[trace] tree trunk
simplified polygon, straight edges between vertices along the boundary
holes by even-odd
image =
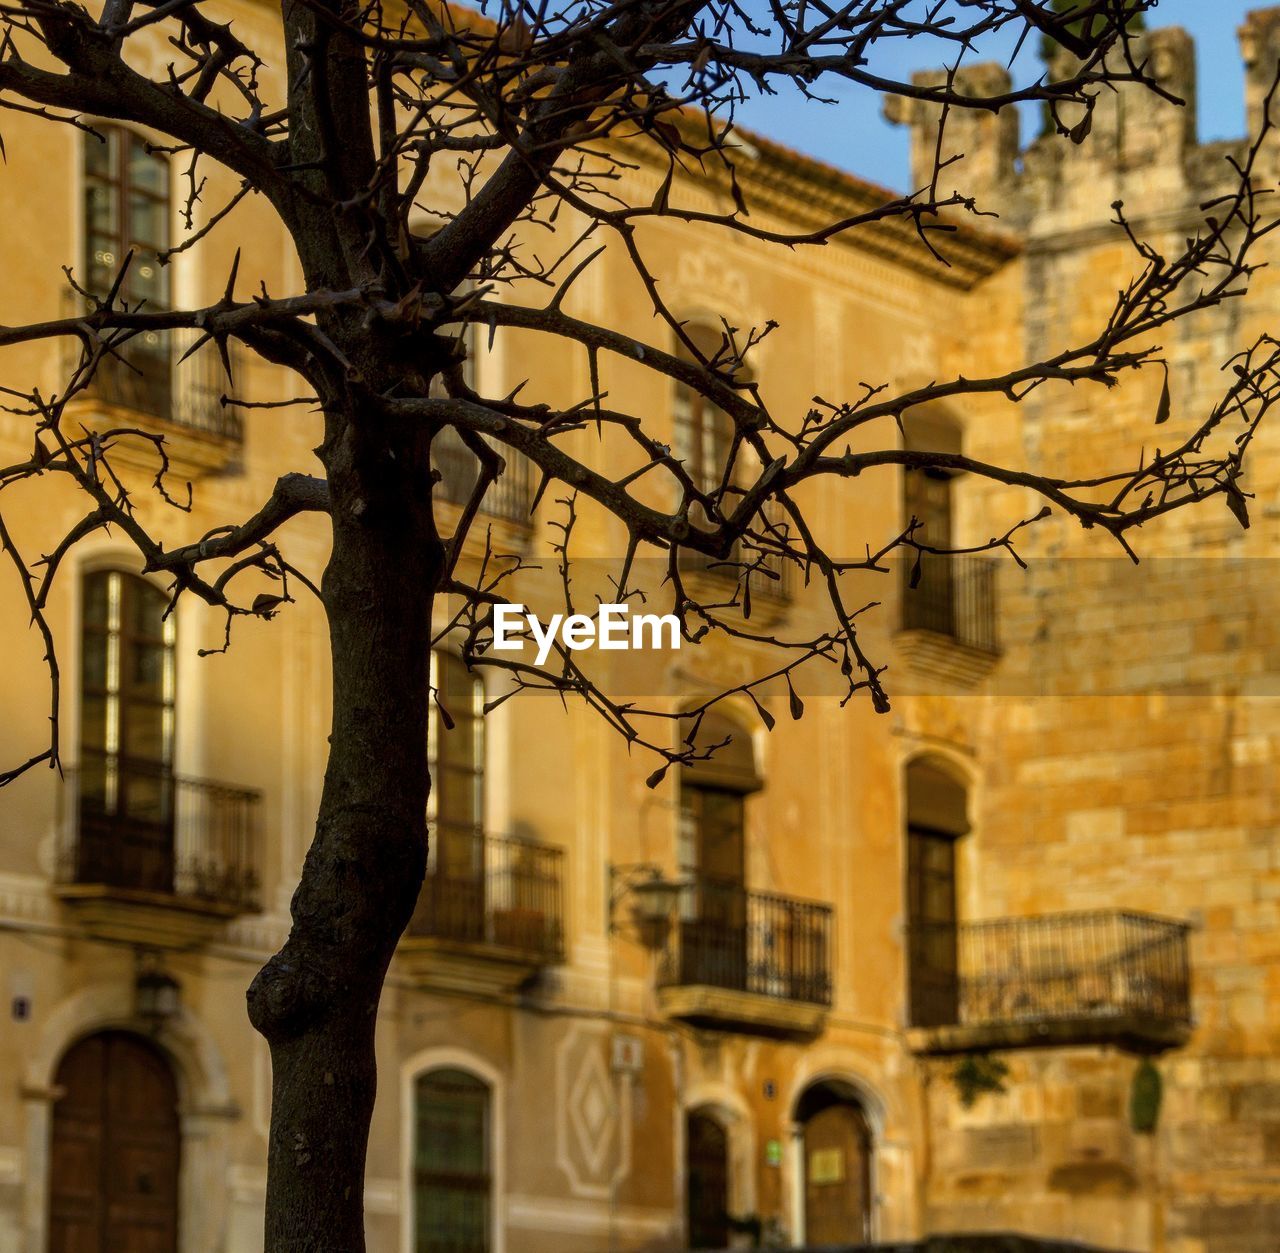
[[[419,429],[394,430],[381,420],[330,414],[322,453],[330,488],[333,548],[321,587],[331,640],[333,714],[330,753],[316,829],[291,906],[293,925],[285,946],[260,972],[249,991],[249,1018],[270,1044],[273,1074],[265,1232],[267,1253],[360,1253],[365,1247],[363,1211],[364,1167],[376,1086],[374,1039],[380,991],[397,942],[411,916],[425,872],[430,625],[432,601],[443,570],[442,548],[432,520],[428,437]]]

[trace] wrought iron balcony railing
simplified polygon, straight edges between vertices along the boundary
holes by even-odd
[[[679,558],[680,570],[707,574],[734,586],[748,580],[752,598],[785,603],[794,597],[797,581],[797,566],[779,554],[739,543],[735,545],[726,558],[714,558],[693,549],[682,549]],[[784,512],[775,502],[767,502],[761,511],[770,525],[778,526],[784,535],[789,533]]]
[[[523,456],[505,449],[503,455],[506,464],[502,473],[485,491],[480,508],[486,515],[526,527],[530,525],[532,499],[530,464]],[[452,430],[445,430],[434,441],[432,453],[433,462],[441,476],[440,489],[445,500],[460,507],[468,504],[479,477],[479,461]]]
[[[233,914],[260,909],[259,822],[261,793],[208,780],[177,776],[161,765],[105,754],[85,754],[80,765],[66,769],[58,831],[57,879],[61,884],[139,892],[210,906]]]
[[[915,587],[910,586],[915,564],[914,559],[905,559],[902,564],[901,615],[901,630],[926,630],[948,637],[958,643],[982,652],[994,654],[999,652],[996,598],[996,566],[993,560],[985,557],[920,554],[920,578]]]
[[[437,824],[431,833],[428,870],[407,935],[411,938],[429,938],[471,947],[514,952],[548,965],[563,960],[563,849],[528,839],[492,836],[476,829]]]
[[[698,879],[682,888],[680,902],[658,959],[658,987],[708,986],[765,997],[827,1006],[832,1002],[831,957],[832,909],[829,905],[776,894],[748,890],[737,884]]]
[[[1191,1025],[1190,976],[1187,924],[1142,914],[1111,910],[912,928],[908,934],[910,1009],[913,1026],[933,1028],[974,1028],[990,1042],[1035,1044],[1050,1035],[1060,1042],[1179,1042]]]
[[[114,354],[103,354],[83,395],[103,404],[162,421],[180,429],[226,444],[240,444],[243,440],[243,420],[240,410],[222,403],[223,397],[233,392],[218,347],[209,341],[196,348],[202,337],[197,331],[178,330],[160,334],[139,335],[117,349]],[[63,381],[68,380],[81,361],[81,345],[75,338],[64,340]],[[242,386],[243,355],[231,341],[226,346],[237,386]]]

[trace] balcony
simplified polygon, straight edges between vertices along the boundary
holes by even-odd
[[[736,593],[741,603],[746,585],[749,590],[754,618],[757,606],[772,616],[779,616],[795,595],[797,566],[777,553],[748,549],[740,543],[734,546],[726,558],[714,558],[691,548],[680,549],[679,564],[682,574],[703,585],[690,588],[693,595],[704,597],[708,603],[727,603]],[[763,518],[787,534],[786,515],[775,502],[767,502],[762,511]]]
[[[153,763],[131,761],[113,755],[87,756],[84,762],[65,771],[59,818],[55,892],[88,929],[110,938],[160,945],[206,940],[230,918],[260,909],[259,823],[260,793],[209,780],[178,776]]]
[[[997,631],[996,562],[986,557],[920,554],[920,576],[916,586],[911,586],[915,559],[903,560],[902,571],[898,649],[909,667],[926,676],[961,686],[971,686],[991,671],[1001,651]]]
[[[812,1035],[820,1029],[831,1002],[831,939],[833,911],[829,905],[745,889],[739,885],[702,880],[686,885],[658,956],[657,982],[660,1007],[670,1016],[700,1025],[774,1035]]]
[[[489,835],[477,830],[445,828],[432,831],[430,861],[415,914],[400,945],[400,959],[405,968],[426,985],[457,991],[509,991],[528,981],[542,968],[563,961],[563,850],[533,840]]]
[[[1187,924],[1127,911],[1097,911],[916,929],[907,935],[911,966],[911,1045],[919,1053],[959,1053],[989,1049],[1106,1043],[1139,1053],[1157,1053],[1185,1043],[1192,1029]]]
[[[503,473],[486,489],[480,505],[480,515],[498,523],[504,539],[511,543],[523,543],[531,526],[532,497],[530,463],[518,453],[505,449],[501,452],[506,463]],[[446,504],[454,507],[458,515],[468,504],[479,477],[479,461],[452,429],[446,429],[434,441],[432,453],[433,463],[440,475],[439,496]],[[483,550],[483,534],[479,548]]]
[[[128,428],[164,438],[164,449],[176,474],[196,476],[224,470],[239,460],[244,434],[241,412],[222,403],[223,397],[233,390],[217,346],[209,342],[195,349],[201,335],[194,331],[174,331],[145,342],[141,336],[101,360],[89,385],[69,403],[68,412],[94,431]],[[116,444],[116,458],[153,470],[157,459],[153,442],[132,437]],[[80,342],[68,339],[61,382],[67,380],[80,363]],[[237,391],[244,388],[244,361],[234,344],[227,344]]]

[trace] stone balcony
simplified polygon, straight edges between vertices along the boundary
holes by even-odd
[[[258,911],[261,880],[259,818],[262,798],[258,792],[203,778],[183,777],[160,765],[106,754],[86,755],[82,763],[65,771],[58,835],[55,893],[81,926],[103,938],[161,946],[182,946],[209,940],[234,916]]]
[[[657,988],[660,1008],[670,1017],[719,1029],[780,1036],[810,1036],[820,1031],[831,1003],[832,907],[779,894],[746,890],[742,885],[702,880],[684,884],[658,956]]]
[[[1140,913],[1109,910],[994,920],[915,930],[908,935],[911,980],[909,1043],[918,1053],[943,1054],[1061,1045],[1110,1045],[1138,1053],[1158,1053],[1185,1043],[1192,1029],[1187,924]]]
[[[112,441],[113,460],[154,473],[159,461],[156,442],[160,439],[171,470],[176,478],[195,478],[232,469],[241,459],[244,436],[242,412],[224,403],[225,396],[244,389],[245,360],[234,344],[226,345],[235,385],[228,378],[220,349],[191,331],[176,331],[163,335],[139,336],[101,358],[90,380],[67,402],[67,413],[79,425],[97,433],[117,432]],[[82,355],[78,340],[67,340],[62,379],[74,378]]]
[[[473,829],[432,831],[430,862],[415,914],[399,946],[399,964],[422,985],[453,991],[507,992],[529,981],[541,969],[564,960],[563,885],[563,849],[529,839],[497,836]]]
[[[973,685],[991,671],[1000,655],[995,561],[988,557],[920,555],[918,572],[914,558],[902,561],[901,594],[896,646],[908,666],[920,674],[964,687]]]

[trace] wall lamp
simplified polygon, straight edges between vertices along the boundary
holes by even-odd
[[[157,1031],[181,1011],[181,987],[177,980],[165,971],[157,953],[143,952],[138,954],[134,985],[135,1011],[138,1017],[148,1023],[152,1030]]]
[[[651,863],[608,865],[608,928],[612,934],[622,929],[617,910],[625,898],[630,898],[632,919],[646,941],[658,944],[677,906],[685,881],[680,879],[667,879],[659,866]]]

